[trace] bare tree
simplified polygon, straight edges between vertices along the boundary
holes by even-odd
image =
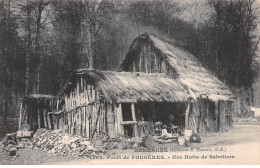
[[[49,5],[50,2],[49,1],[39,0],[37,1],[36,2],[37,13],[36,16],[36,29],[35,46],[35,53],[38,58],[37,72],[36,76],[36,93],[40,93],[40,73],[42,65],[42,53],[40,53],[40,43],[41,29],[43,28],[43,24],[46,20],[48,16],[49,13],[46,14],[44,21],[42,21],[42,18],[43,12],[47,5]]]

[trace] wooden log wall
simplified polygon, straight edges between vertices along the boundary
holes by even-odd
[[[196,133],[198,133],[200,116],[200,110],[198,106],[198,102],[192,102],[187,104],[187,108],[185,114],[185,128],[188,129],[192,130]]]
[[[55,122],[55,128],[63,130],[63,131],[71,134],[85,137],[91,139],[95,136],[104,136],[108,135],[107,130],[107,124],[106,126],[107,120],[106,116],[107,112],[107,103],[104,99],[88,105],[80,106],[76,108],[58,115],[57,114],[57,119]]]
[[[68,111],[73,109],[79,106],[88,104],[89,103],[95,101],[99,99],[99,95],[97,90],[96,89],[93,85],[89,84],[83,76],[80,76],[77,80],[77,84],[75,89],[68,95],[65,96],[65,111]]]
[[[91,139],[97,136],[104,136],[108,135],[107,126],[107,113],[109,109],[111,114],[113,112],[111,103],[107,102],[105,99],[101,98],[99,93],[97,89],[94,85],[89,84],[83,76],[79,76],[76,87],[69,95],[65,97],[65,109],[64,113],[60,114],[58,120],[55,124],[57,129],[61,129],[65,132],[75,135],[82,136]]]
[[[219,109],[220,113],[219,118],[220,119],[219,124],[220,122],[219,127],[219,131],[223,132],[224,131],[228,130],[229,128],[233,126],[233,119],[235,106],[234,108],[234,102],[232,101],[219,101]]]
[[[224,101],[212,102],[206,99],[201,99],[196,102],[196,103],[198,107],[197,108],[192,110],[194,113],[194,110],[198,110],[199,114],[194,118],[196,118],[195,122],[198,127],[197,129],[199,133],[214,132],[222,132],[228,130],[233,124],[233,119],[232,121],[234,110],[234,103],[231,101]],[[190,126],[191,125],[193,124],[190,116],[189,123],[189,128],[195,128]]]
[[[144,43],[142,44],[140,52],[138,56],[132,63],[132,65],[130,64],[129,70],[133,72],[155,73],[164,73],[168,76],[174,78],[177,76],[175,71],[171,66],[166,63],[165,59],[162,58],[163,56],[161,52],[156,50],[150,43]]]
[[[226,130],[225,127],[225,111],[226,105],[225,107],[225,102],[221,101],[218,102],[219,117],[219,130],[220,132],[224,132]]]
[[[20,128],[22,124],[27,124],[31,125],[31,130],[35,131],[40,128],[52,129],[51,128],[51,122],[49,116],[49,112],[54,111],[58,111],[63,109],[64,101],[63,99],[55,97],[40,97],[40,96],[36,98],[34,97],[22,98],[19,115],[19,128]]]

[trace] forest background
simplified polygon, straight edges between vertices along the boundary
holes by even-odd
[[[152,33],[165,38],[182,43],[192,54],[200,60],[202,64],[224,83],[231,88],[238,98],[242,108],[236,115],[241,116],[248,116],[250,112],[250,106],[260,107],[260,79],[259,52],[258,48],[260,36],[259,21],[259,7],[260,1],[254,0],[152,0],[32,0],[0,0],[0,119],[1,125],[5,125],[8,118],[17,118],[19,113],[19,100],[23,97],[32,94],[45,94],[56,95],[62,86],[67,77],[68,71],[83,68],[92,68],[104,70],[119,71],[120,65],[134,38],[145,32]]]

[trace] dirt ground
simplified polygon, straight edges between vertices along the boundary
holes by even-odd
[[[260,154],[260,124],[257,125],[235,125],[233,129],[223,133],[212,133],[201,136],[202,142],[200,143],[193,143],[186,147],[180,146],[174,143],[160,144],[157,145],[156,149],[160,150],[164,149],[164,152],[160,151],[160,152],[149,151],[141,152],[143,148],[136,150],[132,149],[124,150],[110,150],[103,156],[92,158],[75,158],[67,156],[50,155],[47,151],[37,150],[20,149],[17,153],[17,158],[11,158],[7,157],[6,153],[0,151],[0,164],[16,165],[36,164],[109,164],[161,164],[260,164],[259,158]],[[204,155],[208,157],[207,159],[203,159]],[[150,159],[150,157],[158,157],[155,159]],[[218,158],[223,156],[225,158]],[[226,157],[232,157],[227,159]]]

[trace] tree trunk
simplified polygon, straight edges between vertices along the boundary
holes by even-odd
[[[36,93],[39,94],[40,92],[40,71],[42,62],[41,59],[42,61],[41,55],[39,51],[40,47],[39,40],[40,36],[41,22],[42,12],[44,8],[43,3],[43,1],[41,0],[38,5],[38,13],[36,23],[36,40],[35,38],[36,42],[36,55],[39,59],[38,65],[37,66],[36,83]]]
[[[92,69],[93,69],[94,60],[93,53],[94,55],[94,51],[93,47],[94,49],[93,40],[93,31],[91,27],[91,25],[88,32],[88,40],[89,38],[88,47],[89,52],[88,56],[89,64],[88,63],[89,67],[87,68]]]
[[[30,64],[29,66],[30,58],[31,41],[31,29],[30,31],[31,27],[31,3],[30,5],[28,1],[27,2],[26,8],[27,12],[27,22],[26,20],[27,24],[26,28],[27,33],[27,37],[26,54],[26,64],[25,81],[25,95],[29,96],[29,87],[30,71]]]

